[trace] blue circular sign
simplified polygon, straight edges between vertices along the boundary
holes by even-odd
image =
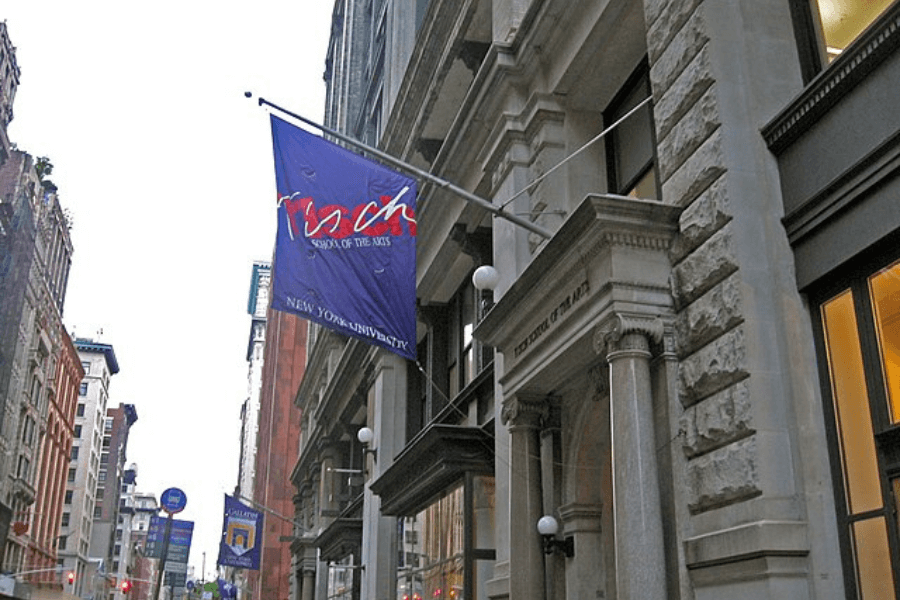
[[[168,488],[161,494],[160,502],[163,510],[170,514],[181,512],[186,507],[186,495],[181,489],[175,488]]]

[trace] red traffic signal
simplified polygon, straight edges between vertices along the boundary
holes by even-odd
[[[131,591],[132,587],[132,582],[128,580],[123,580],[121,584],[120,583],[120,588],[123,593],[127,593]]]
[[[74,583],[75,579],[75,573],[71,571],[67,573],[67,580],[70,585]]]

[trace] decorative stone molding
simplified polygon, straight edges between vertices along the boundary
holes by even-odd
[[[605,398],[609,397],[610,390],[609,373],[609,364],[606,360],[589,369],[588,376],[591,383],[591,388],[593,392],[592,399],[596,401],[600,401]]]
[[[692,570],[707,567],[730,564],[738,560],[747,560],[765,556],[807,556],[810,550],[807,522],[801,521],[789,521],[761,520],[690,538],[685,541],[685,560],[687,568]]]
[[[535,397],[520,394],[506,399],[503,403],[501,414],[501,422],[511,428],[522,427],[538,428],[542,422],[549,417],[549,404],[547,398],[543,396]]]
[[[658,344],[662,342],[665,329],[665,322],[660,316],[618,312],[613,314],[596,328],[593,341],[594,349],[597,354],[604,355],[615,349],[620,350],[625,348],[615,348],[628,334],[640,334],[646,337],[648,341]]]
[[[602,506],[597,504],[581,504],[571,503],[559,507],[558,511],[563,525],[563,533],[567,535],[582,532],[599,532],[601,529]]]
[[[863,78],[886,58],[893,54],[900,46],[900,5],[895,4],[871,26],[817,78],[810,84],[798,98],[762,130],[763,137],[773,153],[779,154],[824,115]]]

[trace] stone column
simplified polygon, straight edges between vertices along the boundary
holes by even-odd
[[[612,328],[602,328],[598,333],[610,367],[611,434],[613,454],[615,544],[617,597],[624,600],[666,600],[665,556],[656,449],[650,370],[650,338],[662,338],[662,323],[660,319],[615,315],[611,322]]]
[[[330,439],[320,441],[319,456],[321,466],[319,474],[318,504],[319,510],[318,527],[325,528],[338,514],[339,505],[337,496],[339,487],[334,468],[341,468],[339,446],[335,441]]]
[[[540,536],[537,531],[537,522],[542,515],[542,495],[539,432],[542,419],[548,415],[547,401],[542,397],[538,398],[518,395],[503,402],[502,419],[510,430],[510,532],[510,598],[518,600],[544,600],[544,573],[543,554]]]
[[[303,565],[302,570],[302,577],[301,600],[314,600],[315,596],[314,592],[315,588],[315,568],[310,568],[306,565]]]

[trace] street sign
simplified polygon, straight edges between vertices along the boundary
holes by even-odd
[[[173,519],[170,532],[166,555],[167,561],[187,563],[192,539],[194,522],[188,521]],[[167,519],[154,515],[150,519],[145,550],[145,556],[158,559],[162,557],[162,549],[164,545],[165,528]]]
[[[183,511],[186,505],[186,496],[184,492],[177,488],[168,488],[161,494],[160,503],[164,511],[170,514],[174,514]]]

